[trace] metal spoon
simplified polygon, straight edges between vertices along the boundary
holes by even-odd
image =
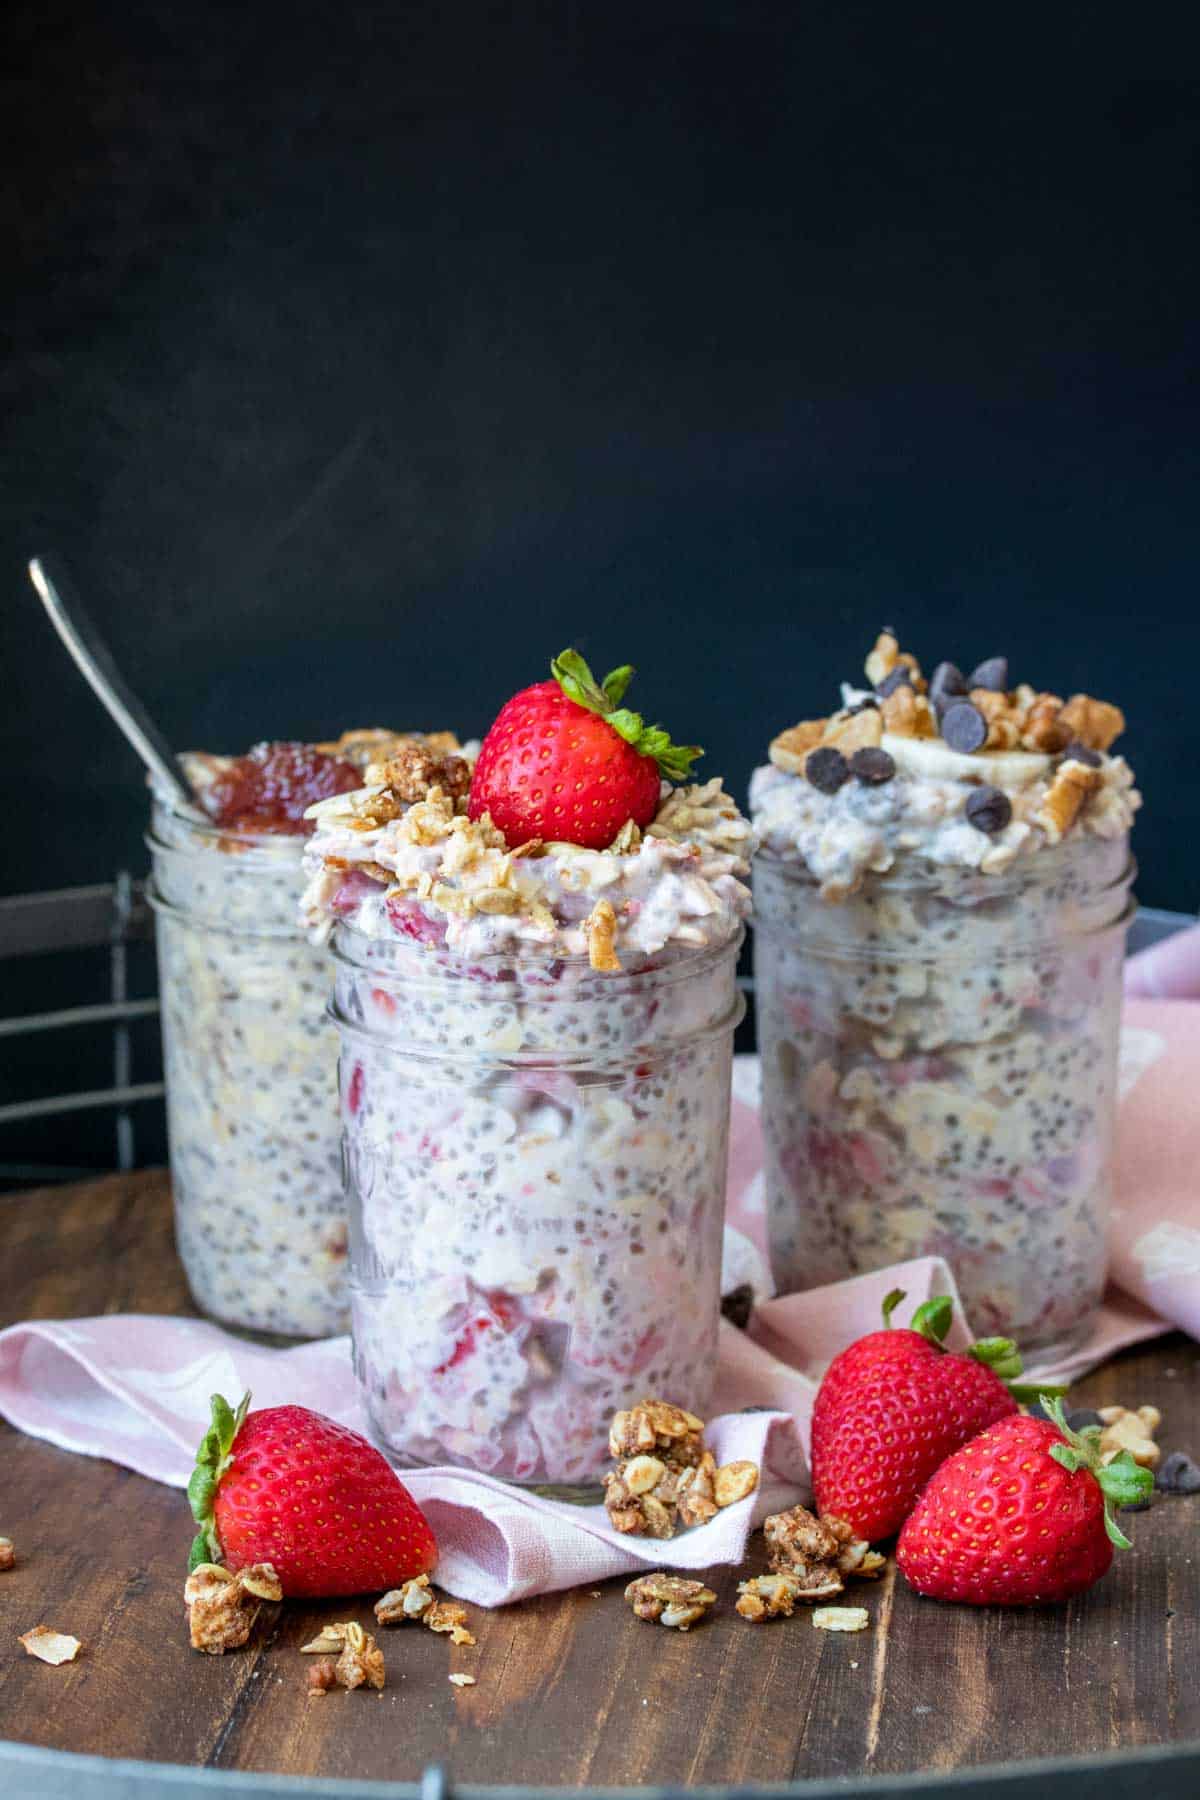
[[[49,555],[30,560],[28,574],[58,635],[84,677],[155,779],[188,808],[203,810],[196,793],[166,739],[118,671],[107,645],[84,607],[60,557]]]

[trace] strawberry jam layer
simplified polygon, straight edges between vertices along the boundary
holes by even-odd
[[[295,742],[277,742],[257,744],[246,756],[224,759],[203,797],[212,820],[224,828],[245,833],[307,835],[312,829],[303,816],[309,805],[360,786],[361,774],[352,764],[311,745]]]

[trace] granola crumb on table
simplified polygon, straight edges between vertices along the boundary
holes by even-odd
[[[625,1588],[625,1596],[638,1618],[684,1632],[703,1618],[716,1601],[716,1593],[697,1580],[656,1572],[635,1579]]]
[[[58,1666],[74,1660],[83,1646],[80,1640],[71,1635],[62,1633],[42,1624],[20,1636],[19,1640],[28,1655],[51,1666]]]
[[[11,1539],[0,1535],[0,1572],[10,1570],[15,1566],[16,1560],[15,1548]]]
[[[438,1598],[430,1583],[428,1575],[422,1574],[383,1595],[374,1608],[377,1620],[384,1625],[417,1620],[435,1632],[449,1635],[454,1645],[475,1646],[476,1639],[467,1627],[467,1610],[459,1604]]]
[[[869,1622],[869,1616],[867,1610],[861,1607],[819,1607],[814,1610],[812,1621],[814,1627],[827,1631],[840,1632],[855,1632],[867,1629]]]
[[[383,1689],[386,1674],[384,1657],[373,1637],[356,1621],[329,1624],[308,1644],[301,1646],[301,1654],[319,1656],[332,1665],[335,1682],[330,1682],[318,1663],[309,1677],[310,1690],[325,1691],[335,1683],[349,1691],[364,1685],[377,1689]]]
[[[246,1644],[264,1601],[279,1602],[283,1597],[278,1577],[270,1563],[256,1564],[235,1574],[219,1565],[203,1562],[188,1575],[184,1590],[184,1601],[188,1610],[190,1638],[193,1649],[216,1656]]]

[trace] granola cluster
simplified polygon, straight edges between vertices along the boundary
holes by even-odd
[[[1162,1414],[1153,1405],[1143,1405],[1134,1410],[1115,1405],[1099,1409],[1100,1430],[1099,1445],[1102,1464],[1108,1464],[1123,1451],[1128,1451],[1135,1463],[1144,1468],[1156,1469],[1161,1459],[1161,1451],[1155,1439],[1155,1434],[1162,1422]]]
[[[431,1585],[428,1575],[421,1574],[384,1594],[374,1607],[375,1616],[382,1626],[417,1621],[437,1633],[449,1635],[453,1644],[473,1646],[477,1641],[465,1624],[468,1616],[465,1608],[457,1603],[440,1599]]]
[[[373,1637],[355,1621],[326,1625],[316,1638],[301,1647],[301,1654],[318,1656],[321,1660],[310,1670],[308,1686],[311,1693],[320,1694],[339,1686],[349,1691],[365,1685],[380,1690],[385,1684],[385,1660]]]
[[[188,1610],[190,1639],[193,1649],[218,1656],[247,1642],[264,1601],[279,1602],[283,1597],[280,1582],[271,1563],[256,1564],[235,1574],[220,1565],[202,1562],[188,1575],[184,1590],[184,1601]]]
[[[4,1536],[0,1536],[0,1572],[4,1572],[13,1568],[16,1562],[16,1553],[12,1540]]]
[[[683,1632],[703,1618],[716,1601],[716,1593],[697,1580],[656,1572],[634,1579],[625,1589],[625,1597],[638,1618]]]
[[[719,1467],[704,1443],[704,1424],[695,1415],[662,1400],[646,1399],[613,1416],[608,1447],[618,1466],[605,1476],[604,1502],[612,1527],[620,1533],[670,1539],[678,1528],[707,1524],[721,1509],[749,1496],[758,1487],[759,1469],[751,1462],[735,1462]]]
[[[876,1578],[884,1567],[885,1558],[860,1539],[846,1521],[827,1515],[818,1518],[799,1504],[782,1513],[769,1516],[764,1523],[770,1573],[740,1583],[736,1611],[743,1617],[754,1622],[780,1616],[789,1617],[797,1604],[830,1600],[842,1592],[847,1578]]]

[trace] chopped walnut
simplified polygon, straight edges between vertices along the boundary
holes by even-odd
[[[792,1571],[776,1571],[739,1583],[739,1597],[734,1607],[739,1615],[752,1622],[778,1617],[790,1617],[797,1603],[831,1598],[841,1591],[841,1581],[832,1576],[835,1585],[830,1585],[830,1577],[826,1576],[819,1582]]]
[[[1117,1406],[1100,1409],[1101,1429],[1099,1443],[1102,1464],[1108,1464],[1123,1451],[1127,1451],[1138,1466],[1154,1470],[1161,1460],[1161,1451],[1153,1436],[1161,1423],[1161,1414],[1154,1406],[1144,1405],[1134,1411]]]
[[[647,1398],[636,1403],[632,1408],[615,1414],[610,1427],[609,1442],[610,1454],[617,1459],[630,1458],[641,1454],[654,1453],[676,1469],[697,1464],[703,1453],[703,1422],[691,1413],[664,1401]]]
[[[316,1638],[301,1647],[301,1654],[314,1654],[326,1657],[338,1651],[334,1667],[337,1684],[349,1690],[365,1685],[381,1690],[385,1683],[385,1664],[383,1654],[378,1648],[373,1637],[356,1621],[326,1624]]]
[[[1035,696],[1026,713],[1021,734],[1021,744],[1024,748],[1048,754],[1055,754],[1064,750],[1071,741],[1073,733],[1063,718],[1063,706],[1060,696],[1048,693],[1040,693]]]
[[[1060,716],[1070,740],[1077,740],[1092,749],[1105,753],[1125,729],[1125,718],[1119,707],[1076,693],[1065,705]]]
[[[1018,748],[1021,742],[1024,714],[1023,708],[1004,692],[980,688],[970,689],[969,701],[983,717],[988,727],[988,734],[982,747],[986,750],[1010,750]]]
[[[661,1573],[654,1573],[634,1579],[625,1589],[625,1596],[638,1618],[684,1632],[701,1619],[716,1602],[716,1593],[699,1581]]]
[[[1034,817],[1050,844],[1057,844],[1074,824],[1087,798],[1103,784],[1102,770],[1069,758],[1059,765],[1051,785]]]
[[[759,1482],[759,1472],[756,1465],[748,1461],[736,1461],[718,1468],[715,1478],[715,1497],[718,1507],[723,1509],[744,1499],[756,1490]]]
[[[16,1560],[15,1548],[11,1540],[6,1537],[0,1537],[0,1572],[10,1570],[15,1566]]]
[[[859,749],[879,747],[883,733],[883,718],[879,709],[873,707],[854,713],[839,713],[828,719],[822,745],[837,748],[847,759]]]
[[[768,753],[771,763],[788,773],[803,775],[808,752],[822,741],[827,721],[823,719],[799,723],[779,734],[771,741]]]
[[[413,745],[420,747],[437,757],[443,757],[460,752],[461,747],[455,733],[447,731],[426,733],[393,731],[385,728],[368,728],[344,731],[338,740],[318,743],[315,748],[363,770]]]
[[[40,1625],[18,1637],[27,1654],[52,1666],[58,1666],[74,1660],[83,1646],[80,1640],[68,1634],[64,1634],[44,1625]]]
[[[880,711],[884,731],[898,736],[933,739],[940,735],[937,718],[927,698],[910,687],[901,685],[881,701]]]
[[[599,899],[595,904],[584,923],[584,931],[587,939],[590,965],[597,972],[620,972],[621,964],[615,950],[617,930],[617,917],[611,902],[606,899]]]
[[[815,1610],[812,1616],[812,1624],[819,1629],[836,1632],[854,1632],[865,1630],[869,1624],[869,1616],[867,1610],[861,1607],[820,1607]]]
[[[873,649],[866,659],[865,672],[868,680],[873,687],[878,687],[899,666],[906,668],[910,674],[914,691],[923,695],[927,686],[916,658],[908,653],[900,652],[897,640],[892,633],[885,631],[880,634]]]
[[[218,1655],[243,1645],[249,1638],[263,1601],[278,1602],[284,1598],[278,1578],[271,1563],[256,1564],[235,1574],[219,1565],[202,1563],[188,1575],[184,1590],[185,1604],[188,1608],[190,1639],[193,1648],[208,1654]]]

